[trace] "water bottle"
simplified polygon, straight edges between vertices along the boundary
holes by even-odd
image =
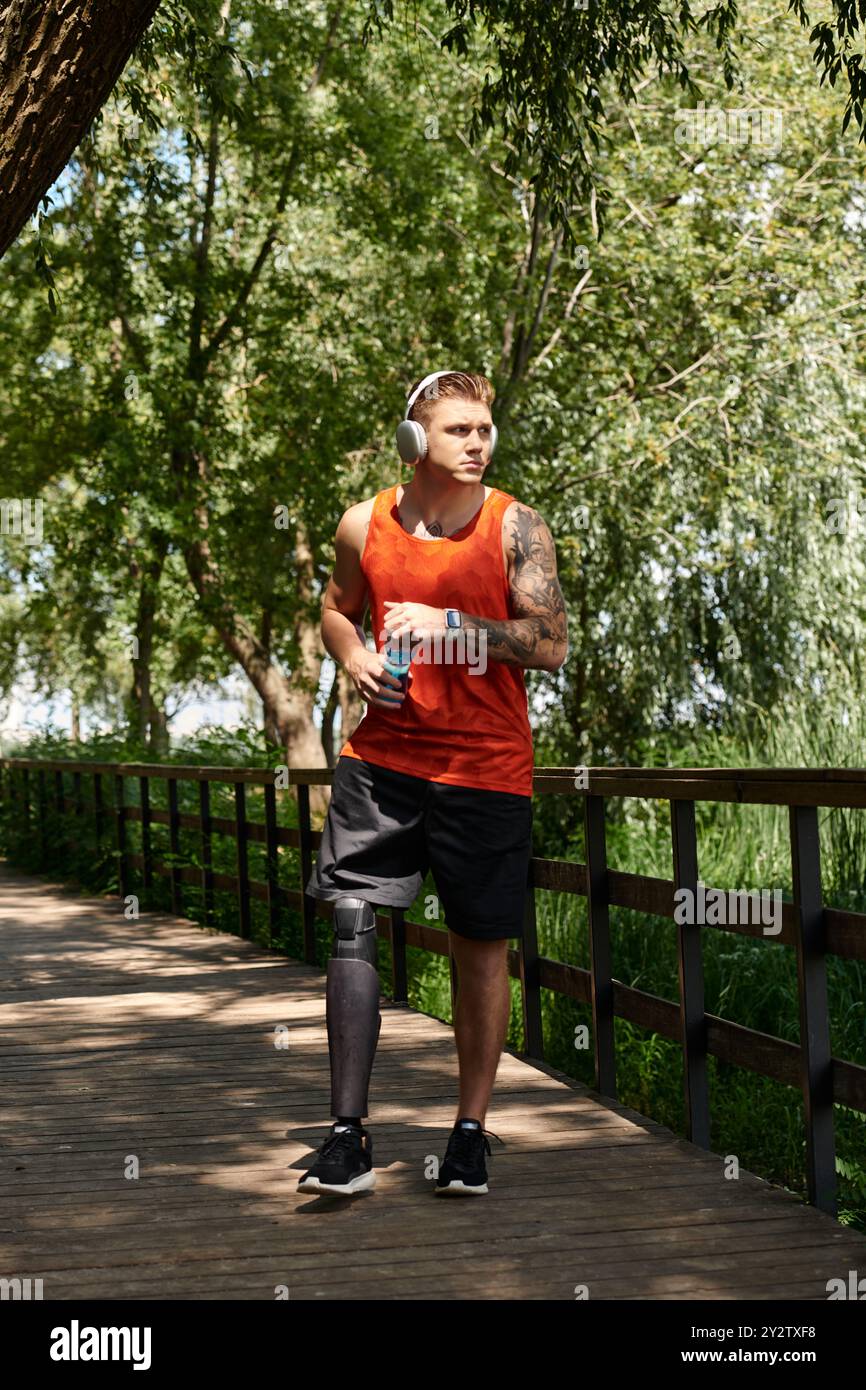
[[[411,651],[400,642],[389,639],[382,654],[384,669],[400,681],[401,689],[405,697],[408,688],[411,659]],[[381,698],[397,703],[396,692],[392,695],[387,693],[387,687]]]

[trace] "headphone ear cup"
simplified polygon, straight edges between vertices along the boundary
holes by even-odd
[[[398,425],[396,431],[396,442],[399,455],[404,462],[410,463],[425,458],[427,451],[427,440],[425,431],[418,421],[411,420],[403,420]]]
[[[496,448],[498,440],[498,430],[495,424],[491,424],[490,444],[489,455],[492,458]]]

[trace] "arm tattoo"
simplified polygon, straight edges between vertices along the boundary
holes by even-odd
[[[507,523],[508,545],[511,561],[509,582],[512,608],[517,616],[511,620],[490,619],[466,613],[461,614],[465,629],[486,630],[487,655],[496,660],[529,668],[558,669],[564,662],[568,648],[566,610],[557,575],[555,548],[549,529],[535,510],[517,502]]]

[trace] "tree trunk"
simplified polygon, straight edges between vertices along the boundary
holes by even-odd
[[[335,736],[334,722],[336,714],[339,708],[339,668],[336,668],[327,701],[323,709],[321,737],[328,768],[333,768],[336,760],[334,744]]]
[[[52,4],[31,0],[0,0],[0,154],[0,257],[7,250],[67,162],[111,92],[138,41],[158,8],[159,0],[52,0]]]
[[[139,738],[144,742],[147,737],[152,708],[151,687],[151,676],[153,649],[153,637],[159,586],[169,542],[166,534],[154,528],[150,536],[150,552],[146,563],[138,569],[139,591],[136,620],[136,635],[138,639],[138,656],[133,658],[133,681],[130,695],[131,713],[134,717]]]
[[[227,651],[239,663],[263,702],[266,726],[276,734],[275,740],[286,750],[288,768],[327,768],[323,744],[313,716],[321,669],[321,644],[318,626],[308,618],[313,586],[313,557],[305,532],[299,530],[295,552],[298,594],[298,616],[293,634],[299,658],[290,680],[280,671],[245,616],[237,611],[223,591],[222,580],[208,541],[209,518],[206,505],[198,499],[189,508],[198,531],[182,546],[188,574],[199,599],[203,616],[213,625]],[[173,469],[178,478],[188,477],[193,466],[202,481],[208,476],[205,460],[177,447],[173,451]],[[328,788],[313,786],[310,791],[311,809],[325,810],[328,803]]]
[[[279,745],[280,741],[279,730],[270,712],[263,707],[263,731],[268,744],[274,744]]]
[[[162,756],[170,752],[170,741],[165,712],[153,699],[152,694],[150,697],[148,747],[152,753]]]

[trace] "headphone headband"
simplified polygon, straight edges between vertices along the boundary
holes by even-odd
[[[404,419],[408,419],[411,410],[417,398],[426,385],[439,378],[446,375],[462,375],[462,373],[447,371],[441,371],[430,374],[423,379],[415,390],[411,394],[407,403]]]

